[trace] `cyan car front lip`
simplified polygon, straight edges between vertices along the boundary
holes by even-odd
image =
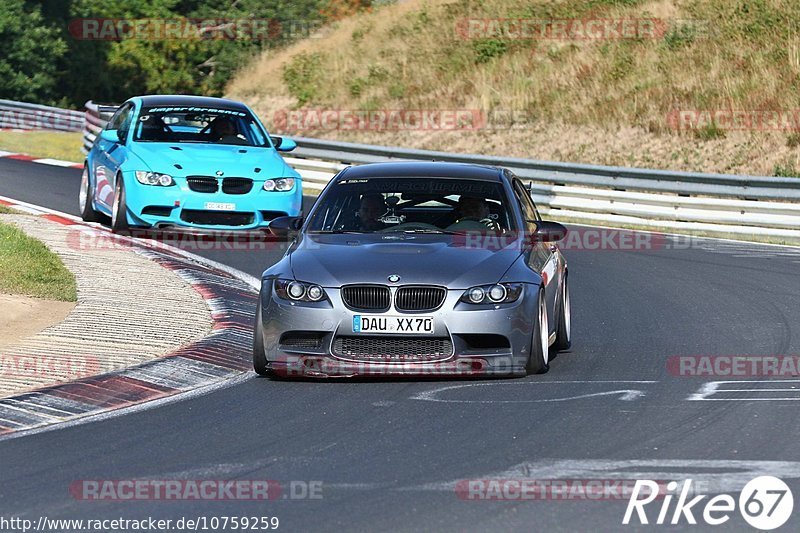
[[[127,181],[126,194],[130,213],[136,225],[158,227],[182,227],[212,230],[242,230],[267,228],[272,219],[284,215],[297,216],[302,208],[302,180],[296,177],[295,186],[291,191],[265,191],[262,187],[265,178],[254,179],[251,190],[244,194],[231,194],[222,192],[206,193],[194,191],[189,188],[186,177],[172,176],[176,185],[167,186],[147,185],[139,183],[133,176]],[[215,223],[208,224],[196,221],[202,219],[200,212],[216,213],[222,221],[226,213],[233,213],[241,215],[235,224]],[[184,211],[196,214],[197,218],[189,217]]]

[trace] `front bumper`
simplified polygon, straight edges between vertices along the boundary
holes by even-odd
[[[186,178],[175,177],[175,185],[167,187],[144,185],[140,183],[130,174],[125,179],[129,224],[136,226],[163,228],[177,227],[212,230],[258,230],[267,228],[271,220],[280,216],[298,216],[302,209],[302,180],[298,177],[292,190],[284,192],[268,192],[263,190],[259,181],[254,181],[251,191],[244,194],[230,194],[220,191],[213,193],[204,193],[190,190]]]
[[[524,375],[532,338],[533,319],[536,315],[537,287],[527,284],[520,298],[512,304],[475,306],[458,301],[465,290],[448,290],[444,303],[437,311],[422,313],[404,313],[392,308],[381,314],[389,316],[429,316],[433,318],[435,336],[387,334],[371,337],[398,340],[433,338],[450,340],[451,353],[425,359],[394,355],[385,358],[379,353],[369,358],[344,355],[334,349],[336,338],[358,338],[360,334],[353,330],[353,315],[368,314],[348,309],[341,299],[339,289],[326,288],[327,301],[311,304],[300,304],[284,300],[275,295],[271,280],[264,280],[261,293],[263,345],[268,366],[275,374],[288,377],[421,376],[499,376]],[[322,339],[315,348],[284,345],[285,338],[301,334],[316,334]]]

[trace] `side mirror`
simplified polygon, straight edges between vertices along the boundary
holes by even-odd
[[[285,239],[289,237],[290,233],[298,231],[302,227],[303,217],[281,216],[276,218],[271,221],[268,227],[269,231],[275,236],[279,238]]]
[[[291,139],[292,138],[277,136],[271,136],[270,138],[274,145],[277,150],[283,152],[288,152],[294,150],[297,146],[296,142]]]
[[[568,232],[566,227],[559,223],[551,221],[536,221],[537,228],[534,235],[534,240],[542,242],[555,242],[563,240]]]
[[[117,130],[102,130],[99,135],[102,140],[113,143],[120,143],[120,141]]]

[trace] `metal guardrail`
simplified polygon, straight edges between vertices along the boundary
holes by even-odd
[[[116,110],[118,106],[110,105],[97,104],[89,100],[85,105],[86,111],[85,115],[86,119],[83,131],[83,143],[81,150],[85,155],[90,150],[95,140],[97,134],[106,126],[107,122]]]
[[[0,129],[43,130],[65,131],[69,132],[82,130],[84,126],[84,112],[62,109],[54,107],[0,99]]]
[[[566,163],[526,159],[420,150],[293,137],[299,147],[284,159],[301,173],[306,189],[322,190],[336,172],[349,165],[386,161],[432,160],[506,167],[531,184],[531,195],[543,214],[556,218],[614,224],[627,224],[676,231],[700,231],[713,234],[766,236],[800,241],[800,178],[751,176],[654,170]],[[114,106],[97,105],[90,101],[87,105],[84,152],[90,148],[95,136],[115,110]]]

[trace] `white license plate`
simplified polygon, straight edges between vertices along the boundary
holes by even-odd
[[[381,315],[353,315],[353,333],[381,333],[404,334],[434,334],[433,317],[425,317],[391,316]]]
[[[236,211],[236,203],[206,202],[205,207],[206,210],[229,211]]]

